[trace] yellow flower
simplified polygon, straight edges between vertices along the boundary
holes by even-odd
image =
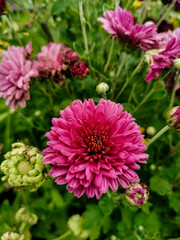
[[[141,127],[140,126],[140,131],[142,135],[145,131],[145,128]]]
[[[133,4],[134,9],[135,8],[138,8],[144,4],[144,1],[135,0]]]

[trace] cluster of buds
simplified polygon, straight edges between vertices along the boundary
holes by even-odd
[[[178,131],[180,131],[180,106],[175,106],[177,107],[173,107],[167,114],[167,119],[168,125],[172,128],[173,128]]]
[[[71,70],[71,74],[75,77],[79,79],[84,79],[90,72],[88,66],[89,65],[85,62],[81,61],[77,61],[73,66],[72,64]]]
[[[4,233],[1,237],[1,240],[25,240],[25,235],[23,234],[19,234],[15,232],[8,232]]]
[[[28,146],[21,142],[17,142],[17,143],[12,144],[12,151],[9,152],[5,154],[5,160],[2,162],[1,167],[2,172],[4,172],[5,176],[4,175],[2,179],[3,181],[7,180],[9,185],[11,186],[18,187],[22,187],[29,188],[31,192],[32,191],[36,191],[43,183],[47,174],[45,166],[43,164],[43,156],[40,152],[36,147]]]
[[[83,227],[83,217],[82,217],[78,214],[76,214],[69,218],[68,222],[68,226],[71,232],[80,239],[87,239],[89,236],[89,232],[88,230],[84,230]]]
[[[132,183],[130,188],[127,189],[125,194],[125,198],[126,200],[131,206],[140,207],[146,203],[148,199],[149,192],[146,185],[142,183],[141,184],[137,183]]]
[[[96,92],[100,95],[104,96],[102,97],[106,96],[106,93],[109,89],[109,85],[107,83],[103,82],[99,83],[96,87]]]

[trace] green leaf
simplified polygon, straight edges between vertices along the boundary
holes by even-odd
[[[161,90],[164,89],[165,89],[165,85],[163,81],[159,80],[160,81],[155,81],[153,85],[154,90],[155,89],[160,89],[158,90],[162,89]]]
[[[67,0],[63,1],[61,0],[57,0],[53,5],[51,11],[51,15],[58,15],[65,10],[66,10],[66,8],[70,5],[71,1],[72,0]]]
[[[57,207],[63,207],[65,204],[63,199],[60,193],[57,189],[53,188],[51,193],[52,199],[52,200]]]
[[[170,193],[171,193],[172,189],[172,187],[169,182],[165,179],[158,176],[153,176],[150,180],[150,188],[154,191],[158,193],[160,195],[164,195]]]
[[[133,104],[127,103],[122,103],[123,107],[123,111],[133,112],[135,110],[135,106]]]
[[[95,226],[100,226],[101,224],[101,216],[102,218],[101,212],[98,206],[93,204],[89,204],[88,206],[87,204],[87,209],[83,214],[84,219],[84,223],[83,225],[85,229],[90,229],[94,227]]]
[[[99,202],[99,206],[102,211],[105,215],[108,215],[112,213],[113,209],[114,206],[111,198],[110,198],[106,195],[102,197]]]
[[[166,94],[166,90],[161,90],[157,89],[159,90],[155,90],[149,98],[148,101],[151,100],[158,100],[164,98]]]
[[[74,50],[80,55],[78,56],[83,56],[84,54],[84,53],[81,47],[78,43],[74,42],[73,45]]]

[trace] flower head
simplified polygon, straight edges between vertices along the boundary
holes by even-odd
[[[142,183],[141,184],[137,183],[132,183],[130,188],[127,189],[125,194],[125,198],[128,203],[132,206],[139,207],[146,203],[148,199],[149,192],[146,185]]]
[[[111,34],[112,38],[117,38],[120,40],[118,41],[123,41],[133,47],[139,48],[145,51],[149,49],[155,48],[158,46],[157,35],[157,29],[155,25],[153,24],[149,25],[149,26],[134,24],[134,18],[131,13],[130,11],[124,10],[121,7],[117,6],[115,10],[116,11],[109,11],[109,10],[104,13],[104,18],[98,18],[98,21],[102,23],[104,28],[107,32]]]
[[[1,171],[3,171],[5,175],[2,179],[3,181],[7,179],[10,186],[19,187],[23,187],[28,188],[32,191],[35,191],[41,186],[45,179],[45,169],[43,165],[43,157],[37,148],[29,146],[26,145],[20,142],[12,144],[12,151],[9,152],[5,154],[5,160],[2,162],[1,167]]]
[[[49,175],[55,178],[58,185],[67,184],[67,188],[70,193],[74,193],[75,196],[80,197],[85,193],[88,198],[96,196],[99,199],[103,193],[107,192],[108,188],[114,190],[118,190],[118,182],[124,188],[130,187],[130,182],[139,182],[139,178],[137,174],[134,170],[139,170],[140,166],[136,163],[145,163],[148,156],[148,154],[143,153],[147,148],[143,143],[143,135],[140,134],[140,128],[135,122],[131,115],[127,112],[122,112],[123,106],[107,100],[101,99],[97,106],[95,105],[93,99],[84,100],[83,104],[79,99],[75,101],[63,111],[60,111],[60,118],[53,118],[52,122],[53,126],[50,131],[45,135],[50,141],[46,142],[49,147],[42,151],[45,156],[43,162],[52,165]]]
[[[167,119],[169,126],[173,128],[178,131],[180,131],[180,106],[175,106],[177,107],[173,107],[167,114]]]
[[[8,232],[4,233],[1,237],[1,240],[25,240],[25,235],[24,234],[20,234],[15,232]]]
[[[89,230],[87,230],[83,229],[83,217],[82,217],[78,214],[71,216],[68,221],[68,226],[70,230],[71,230],[73,234],[81,239],[86,239],[88,238],[90,234]]]
[[[101,95],[104,96],[106,95],[106,93],[109,89],[109,85],[107,83],[103,82],[99,83],[96,87],[96,92]]]
[[[83,79],[84,78],[90,73],[89,71],[88,64],[85,62],[81,61],[77,61],[73,66],[72,64],[71,71],[72,75],[79,79]]]
[[[48,46],[44,46],[41,48],[41,52],[37,54],[37,59],[39,60],[35,62],[35,65],[38,71],[41,78],[47,78],[49,77],[53,83],[58,83],[59,86],[63,87],[65,83],[65,77],[64,72],[69,68],[71,64],[75,62],[78,58],[79,57],[77,53],[71,49],[60,43],[56,43],[52,42],[47,45]]]
[[[29,89],[29,85],[32,77],[36,77],[38,74],[37,70],[35,69],[31,60],[26,58],[29,58],[31,43],[29,43],[25,50],[23,47],[19,47],[11,46],[13,47],[8,47],[8,51],[2,51],[3,58],[0,64],[0,97],[7,99],[5,104],[13,109],[17,109],[18,105],[22,107],[23,109],[26,105],[26,100],[30,99]]]

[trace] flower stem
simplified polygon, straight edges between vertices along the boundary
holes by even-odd
[[[169,129],[169,126],[167,125],[159,131],[154,137],[149,140],[146,144],[147,147],[150,145],[162,135]]]
[[[120,2],[120,0],[115,0],[115,7],[119,6]]]
[[[125,9],[129,9],[128,8],[130,5],[132,1],[133,0],[128,0],[126,5],[125,8]]]
[[[114,40],[113,38],[112,42],[109,54],[107,62],[104,68],[105,73],[106,72],[109,65],[111,59],[114,46]]]
[[[142,24],[146,16],[147,8],[149,4],[150,0],[145,0],[144,3],[142,10],[142,14],[139,15],[138,23],[141,24]]]
[[[119,76],[121,72],[127,57],[127,55],[125,52],[124,55],[120,65],[119,64],[118,70],[114,79],[114,81],[112,85],[112,99],[114,99],[114,93],[117,82],[115,81]]]
[[[170,110],[173,106],[175,98],[176,87],[179,81],[179,79],[180,73],[178,73],[174,83],[173,89],[170,102],[169,107]]]
[[[130,103],[133,96],[134,91],[136,87],[136,83],[134,83],[131,90],[128,100],[128,103]]]
[[[151,90],[143,99],[138,105],[134,111],[135,112],[146,102],[153,93],[154,91],[154,89],[151,89]]]
[[[60,236],[60,237],[53,239],[54,240],[60,240],[64,239],[72,233],[69,231],[67,231],[67,232]]]
[[[132,73],[130,77],[129,76],[121,89],[115,99],[116,102],[124,90],[127,86],[130,81],[134,76],[141,68],[142,64],[144,61],[144,57],[142,57],[139,63]]]
[[[167,9],[159,20],[156,25],[158,27],[161,23],[166,17],[169,12],[171,11],[174,6],[176,2],[176,0],[172,0],[174,1],[170,4],[169,8],[167,8]]]
[[[87,55],[89,53],[88,42],[87,38],[85,24],[86,26],[85,21],[83,14],[83,4],[82,0],[79,0],[79,12],[81,25],[84,41],[85,51]]]

